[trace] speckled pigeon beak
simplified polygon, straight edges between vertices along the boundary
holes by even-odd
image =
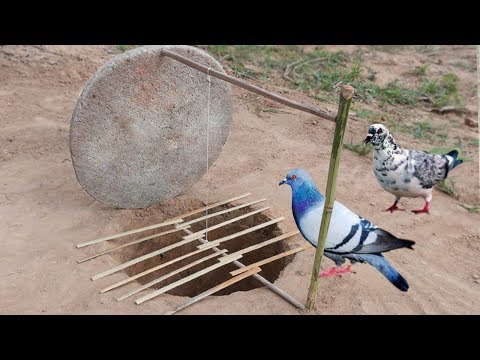
[[[373,136],[372,134],[368,134],[365,140],[364,139],[365,144],[369,143],[373,137]]]
[[[287,183],[287,179],[285,178],[279,182],[279,185],[283,185],[283,184]]]

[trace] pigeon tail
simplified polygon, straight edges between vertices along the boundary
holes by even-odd
[[[457,150],[453,150],[448,153],[444,155],[451,157],[453,161],[449,162],[449,172],[457,166],[463,163],[463,160],[459,159],[457,159],[458,155],[459,155]]]
[[[395,286],[400,290],[405,292],[410,288],[405,278],[402,277],[393,267],[386,259],[382,254],[378,253],[379,254],[355,254],[356,259],[362,262],[366,262],[373,266],[380,272]]]

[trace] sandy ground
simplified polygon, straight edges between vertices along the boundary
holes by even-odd
[[[127,229],[150,224],[166,216],[161,205],[145,210],[114,210],[97,202],[86,194],[76,180],[68,149],[69,121],[77,97],[85,83],[98,67],[119,51],[111,46],[8,46],[0,48],[0,259],[0,314],[160,314],[187,299],[167,294],[139,306],[130,301],[117,302],[113,296],[123,292],[99,294],[98,289],[127,276],[122,272],[92,283],[89,276],[118,263],[113,257],[105,256],[79,265],[75,261],[90,253],[88,249],[77,249],[73,244]],[[435,189],[431,214],[418,216],[408,212],[390,214],[380,211],[390,205],[392,197],[379,189],[371,169],[371,158],[344,150],[338,181],[337,199],[359,214],[398,236],[416,241],[415,250],[397,250],[386,255],[393,265],[409,280],[410,291],[402,294],[369,265],[354,265],[354,272],[338,278],[321,278],[315,313],[322,314],[480,314],[480,264],[480,215],[472,214],[460,206],[459,202],[478,203],[479,170],[478,147],[470,147],[465,155],[474,158],[451,173],[461,194],[458,201]],[[280,226],[283,231],[295,230],[290,208],[290,189],[278,186],[278,182],[293,166],[308,169],[323,192],[326,184],[333,123],[314,120],[313,116],[286,109],[287,113],[259,113],[256,108],[272,104],[237,88],[234,120],[229,138],[220,156],[211,169],[209,184],[205,177],[177,200],[206,199],[206,188],[210,186],[210,201],[220,200],[249,191],[255,196],[266,196],[271,209],[267,213],[270,217],[287,216]],[[299,314],[296,309],[267,289],[260,288],[246,292],[236,292],[227,296],[211,297],[185,310],[181,314]],[[302,302],[306,299],[315,249],[311,248],[297,255],[274,283]],[[396,76],[404,66],[422,62],[413,56],[376,53],[369,60],[381,77]],[[464,138],[478,139],[478,130],[464,126],[461,118],[422,114],[437,122],[459,122],[455,131]],[[455,57],[475,57],[475,48],[439,51],[435,57],[444,58],[443,65]],[[364,138],[368,123],[350,120],[345,140]],[[423,207],[422,199],[403,200],[402,206],[411,209]],[[313,101],[288,89],[285,96],[308,102]],[[423,145],[404,136],[399,138],[405,147]],[[476,112],[476,96],[466,106]],[[299,235],[290,244],[305,244]],[[472,77],[475,73],[460,72],[459,76]],[[332,265],[329,260],[324,260],[324,267]]]

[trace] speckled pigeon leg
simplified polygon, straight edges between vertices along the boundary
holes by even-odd
[[[420,210],[412,210],[412,212],[416,214],[425,213],[429,213],[429,203],[431,202],[427,201],[426,202],[424,208]]]
[[[406,211],[403,209],[401,209],[397,207],[397,203],[398,203],[400,199],[396,199],[392,206],[391,206],[387,209],[383,211],[390,211],[392,214],[394,210]]]

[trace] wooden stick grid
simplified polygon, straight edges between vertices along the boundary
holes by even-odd
[[[125,285],[151,273],[208,250],[213,250],[214,252],[188,264],[161,276],[139,287],[133,289],[117,297],[118,302],[136,294],[206,261],[217,258],[217,262],[212,265],[164,286],[135,300],[136,305],[141,304],[177,287],[196,279],[228,264],[233,263],[240,269],[230,272],[232,278],[194,297],[166,314],[172,314],[248,277],[252,276],[259,280],[273,291],[300,309],[304,308],[302,304],[258,274],[261,270],[261,266],[306,249],[311,246],[299,247],[246,266],[238,261],[244,254],[297,235],[299,231],[293,231],[245,248],[228,255],[226,254],[227,250],[216,248],[219,244],[283,221],[284,217],[274,219],[212,241],[205,240],[204,235],[208,229],[201,230],[194,233],[188,229],[192,224],[266,201],[264,198],[236,206],[187,221],[186,218],[204,211],[239,200],[251,195],[249,192],[232,198],[214,203],[188,212],[157,224],[77,244],[78,248],[82,247],[157,228],[169,226],[174,227],[161,232],[140,238],[98,253],[78,261],[80,263],[105,255],[126,247],[183,230],[187,235],[179,239],[179,241],[100,272],[92,276],[91,280],[97,280],[169,251],[198,240],[201,244],[197,246],[198,250],[192,251],[103,288],[100,292],[104,293]],[[231,219],[209,227],[208,231],[217,229],[262,212],[270,208],[264,207],[257,210],[253,210]]]

